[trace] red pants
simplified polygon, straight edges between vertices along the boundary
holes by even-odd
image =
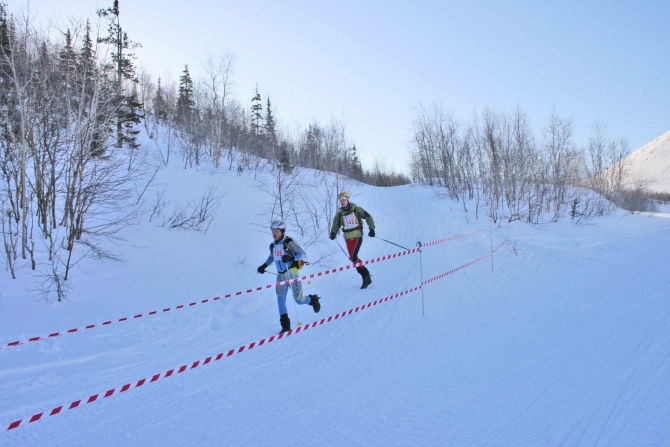
[[[360,261],[358,253],[362,244],[362,238],[357,238],[353,239],[345,239],[345,240],[349,254],[350,260],[355,263]],[[365,266],[360,265],[356,267],[356,269],[360,275],[364,278],[368,276],[369,272]]]

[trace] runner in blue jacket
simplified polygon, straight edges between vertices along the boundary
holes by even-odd
[[[270,245],[270,254],[266,261],[257,269],[258,273],[265,273],[266,268],[274,262],[277,272],[277,283],[295,279],[300,277],[299,270],[300,262],[304,260],[305,254],[298,244],[289,237],[285,235],[286,226],[284,222],[280,221],[274,221],[271,225],[272,235],[274,240]],[[319,297],[315,294],[303,296],[302,285],[301,281],[296,281],[289,284],[281,284],[276,287],[276,292],[280,317],[280,321],[282,329],[280,333],[286,332],[291,330],[286,304],[286,297],[289,286],[292,290],[295,302],[301,305],[306,304],[313,307],[314,312],[319,312],[320,308]]]

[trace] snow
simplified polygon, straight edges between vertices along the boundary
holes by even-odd
[[[215,296],[273,283],[273,276],[255,273],[268,254],[269,230],[259,231],[261,205],[267,201],[253,177],[180,169],[176,164],[161,171],[159,180],[173,204],[195,197],[213,183],[226,193],[217,217],[207,234],[168,230],[148,221],[126,232],[127,242],[115,247],[127,262],[84,263],[67,302],[49,305],[34,298],[25,270],[15,282],[5,273],[0,284],[0,347],[10,342],[143,313],[140,318],[0,350],[0,445],[100,446],[185,445],[312,445],[561,446],[565,445],[670,446],[670,281],[669,276],[670,219],[658,215],[620,214],[579,227],[569,220],[534,226],[514,221],[509,229],[511,241],[490,258],[429,284],[422,291],[390,300],[323,325],[191,369],[191,363],[274,335],[280,329],[273,289],[212,301]],[[360,257],[367,259],[401,251],[379,237],[410,248],[425,242],[490,227],[487,219],[464,213],[457,203],[435,200],[430,189],[412,185],[392,188],[361,186],[353,199],[372,214],[377,224],[377,238],[365,238]],[[300,321],[305,325],[420,285],[419,255],[412,254],[369,266],[374,283],[360,291],[360,277],[351,270],[304,282],[306,292],[322,295],[322,311],[315,315],[309,306],[298,307]],[[507,238],[508,228],[495,229],[422,250],[423,279],[429,279],[485,255]],[[330,267],[347,265],[346,258],[324,232],[324,240],[307,248],[308,259],[333,250]],[[147,377],[145,385],[119,394],[120,387]],[[165,371],[189,364],[189,370],[164,379]],[[298,319],[291,303],[288,308],[294,329]],[[17,429],[3,431],[18,418],[24,420]],[[51,409],[64,404],[61,414],[48,416]],[[28,423],[32,415],[45,411],[40,421]],[[313,265],[302,272],[314,273],[326,267]],[[68,411],[69,403],[81,399],[80,407]],[[84,403],[93,394],[100,394],[95,403]],[[184,303],[185,309],[160,312]],[[151,376],[161,373],[161,379],[150,384]],[[116,394],[102,398],[112,387]]]
[[[670,193],[670,131],[669,131],[646,144],[626,158],[630,163],[630,174],[635,178],[646,179],[650,181],[649,190],[662,193]]]

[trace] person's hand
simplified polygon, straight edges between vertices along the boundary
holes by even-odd
[[[262,264],[262,265],[258,267],[257,271],[259,274],[263,274],[265,273],[265,269],[267,268],[266,264]]]
[[[368,235],[370,237],[375,237],[375,231],[374,229],[370,229]]]
[[[295,258],[292,255],[288,254],[284,254],[282,257],[282,261],[285,263],[289,263],[293,262]]]
[[[330,236],[330,240],[335,240],[336,236],[336,233],[335,232],[331,232],[329,238]]]

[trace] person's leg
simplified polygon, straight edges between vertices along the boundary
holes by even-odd
[[[306,304],[310,304],[311,300],[310,296],[303,295],[302,285],[301,281],[297,281],[290,284],[293,294],[294,299],[298,304],[302,305]],[[292,280],[300,277],[299,271],[296,267],[287,271],[288,278]]]
[[[286,299],[287,292],[289,286],[285,284],[280,284],[276,286],[276,292],[278,305],[279,315],[287,314]],[[276,279],[277,283],[285,281],[290,278],[288,278],[287,274],[282,274],[278,273]]]
[[[290,330],[290,318],[289,320],[286,304],[286,295],[288,291],[289,285],[283,284],[279,284],[276,288],[276,292],[279,312],[280,316],[280,323],[282,328],[281,333],[286,332]],[[289,279],[287,274],[285,272],[284,274],[278,273],[276,279],[277,283],[283,282]]]
[[[362,237],[354,239],[347,240],[347,247],[349,251],[350,258],[354,263],[360,261],[358,254],[362,244]],[[363,279],[367,278],[370,274],[367,268],[363,265],[358,265],[356,269]]]

